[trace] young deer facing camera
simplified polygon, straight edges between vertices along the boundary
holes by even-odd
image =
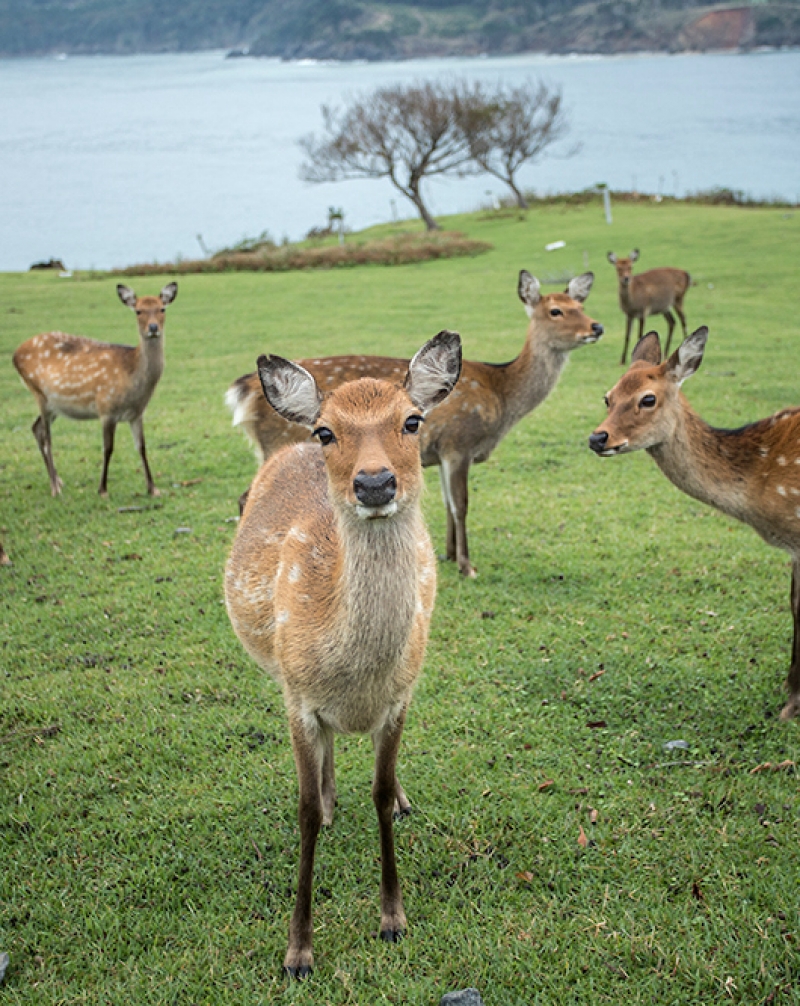
[[[686,319],[683,310],[683,299],[691,283],[691,277],[687,271],[666,267],[653,269],[633,276],[632,269],[640,254],[638,249],[634,249],[628,257],[619,258],[612,252],[608,252],[608,260],[616,269],[619,282],[619,301],[621,309],[626,316],[626,329],[621,364],[625,365],[633,319],[639,319],[638,339],[642,338],[645,319],[652,314],[663,314],[668,323],[668,334],[665,352],[668,353],[675,324],[672,309],[679,315],[685,339],[687,334]]]
[[[411,807],[395,776],[398,749],[407,708],[422,665],[436,589],[436,562],[420,508],[423,480],[420,459],[420,433],[426,412],[448,395],[458,379],[461,362],[460,336],[444,331],[422,347],[409,364],[403,386],[367,378],[344,384],[324,396],[306,369],[275,356],[258,358],[259,373],[265,395],[275,410],[288,421],[313,426],[316,440],[287,447],[264,463],[252,485],[226,569],[224,594],[233,629],[251,656],[282,686],[299,782],[300,861],[298,887],[284,967],[291,977],[303,977],[312,971],[312,881],[315,847],[321,825],[332,823],[335,802],[334,733],[370,733],[375,751],[373,798],[379,821],[381,856],[381,939],[396,942],[406,923],[396,869],[392,825],[393,810],[404,813]]]
[[[800,712],[800,408],[790,408],[739,429],[715,429],[707,424],[694,412],[680,390],[682,383],[698,369],[702,360],[709,329],[702,327],[689,336],[669,359],[663,361],[658,334],[650,332],[636,345],[629,370],[606,396],[609,417],[589,437],[589,447],[603,457],[645,449],[667,477],[683,492],[753,527],[766,542],[787,551],[792,557],[791,603],[794,621],[792,660],[787,680],[789,698],[780,715],[786,721]]]
[[[158,495],[146,456],[142,415],[164,370],[164,332],[165,309],[177,296],[177,284],[173,282],[164,287],[159,296],[137,297],[133,290],[121,284],[116,287],[119,299],[136,313],[140,342],[136,347],[101,342],[56,331],[39,334],[22,344],[14,353],[13,362],[23,381],[37,400],[40,413],[32,427],[48,472],[52,496],[60,494],[63,484],[56,472],[52,455],[51,424],[58,415],[73,419],[100,419],[102,424],[104,454],[99,493],[107,496],[108,468],[114,446],[115,429],[119,422],[130,422],[133,439],[141,457],[149,495]]]
[[[604,327],[586,315],[582,306],[592,287],[593,273],[586,273],[571,280],[565,293],[542,294],[538,280],[525,270],[519,272],[518,293],[530,318],[526,342],[517,358],[503,365],[464,360],[460,381],[451,396],[430,414],[421,433],[423,466],[439,466],[442,491],[447,511],[447,560],[456,561],[462,575],[476,576],[469,555],[466,526],[468,503],[468,477],[471,464],[485,461],[513,426],[546,398],[555,386],[572,349],[598,341]],[[239,378],[229,388],[225,399],[234,414],[234,425],[241,425],[263,461],[282,445],[308,438],[308,429],[287,423],[263,398],[256,373]],[[401,381],[408,364],[402,359],[366,356],[343,356],[299,361],[326,390],[362,376]]]

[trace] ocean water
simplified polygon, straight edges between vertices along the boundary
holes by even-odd
[[[341,207],[350,228],[413,215],[413,207],[383,179],[311,186],[298,180],[298,138],[321,127],[320,104],[334,104],[383,84],[453,76],[515,82],[537,77],[562,88],[573,128],[562,149],[581,143],[577,156],[551,156],[522,170],[522,184],[541,192],[575,190],[601,182],[620,188],[680,195],[721,185],[757,196],[800,200],[800,51],[743,54],[654,55],[606,58],[527,56],[369,64],[225,60],[223,52],[58,59],[0,60],[0,270],[25,270],[35,260],[60,256],[69,268],[99,268],[201,255],[201,246],[214,249],[266,230],[276,239],[301,237],[310,227],[325,224],[329,206]],[[505,192],[502,184],[488,176],[427,182],[428,203],[437,214],[472,209]]]

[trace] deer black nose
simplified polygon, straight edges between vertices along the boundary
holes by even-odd
[[[159,327],[155,322],[151,322],[148,327],[149,334],[152,336],[155,336],[159,334]]]
[[[599,338],[604,332],[604,328],[602,324],[594,322],[591,327],[593,333]]]
[[[596,452],[602,452],[606,447],[608,440],[608,434],[604,431],[592,433],[589,438],[589,448]]]
[[[362,471],[358,473],[353,482],[353,487],[356,497],[361,504],[368,507],[378,507],[386,505],[394,499],[397,487],[396,479],[392,472],[385,468],[375,474],[368,474]]]

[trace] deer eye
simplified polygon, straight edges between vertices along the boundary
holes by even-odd
[[[325,427],[319,427],[313,431],[312,436],[317,437],[322,445],[325,446],[329,445],[334,442],[336,438],[331,430]]]
[[[563,316],[563,311],[559,308],[550,308],[550,316],[553,317]]]
[[[652,394],[646,394],[640,401],[640,407],[647,408],[653,408],[656,404],[656,396]]]
[[[412,415],[406,419],[403,428],[403,433],[414,434],[418,433],[422,422],[424,421],[422,417],[417,415]]]

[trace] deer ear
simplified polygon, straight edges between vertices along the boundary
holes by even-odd
[[[639,259],[640,255],[639,249],[634,249],[631,253],[629,257],[631,262],[635,262]]]
[[[521,270],[519,275],[518,286],[518,296],[525,306],[526,313],[531,317],[536,306],[541,298],[540,286],[539,281],[526,270]]]
[[[177,291],[178,287],[176,282],[171,282],[162,289],[160,293],[160,298],[164,306],[166,306],[174,301],[177,295]]]
[[[642,361],[650,364],[657,365],[661,363],[662,355],[661,347],[659,337],[655,331],[651,331],[640,339],[634,349],[631,358],[631,364]]]
[[[617,261],[617,255],[612,251],[607,252],[607,259],[612,265],[616,265]]]
[[[587,272],[571,279],[565,292],[576,301],[583,303],[586,299],[591,291],[594,280],[594,272]]]
[[[261,355],[257,360],[258,373],[265,396],[274,409],[285,419],[307,426],[313,426],[319,416],[320,410],[321,395],[312,375],[302,367],[281,357],[272,355],[267,356]]]
[[[135,292],[129,287],[122,284],[117,284],[117,293],[122,303],[131,308],[135,308],[137,298]]]
[[[453,331],[443,330],[421,348],[410,362],[404,385],[405,389],[415,406],[425,413],[449,395],[459,378],[462,360],[461,340],[459,334]]]
[[[680,386],[685,380],[696,372],[702,361],[708,336],[708,330],[707,326],[702,326],[686,338],[669,359],[667,363],[667,375]]]

